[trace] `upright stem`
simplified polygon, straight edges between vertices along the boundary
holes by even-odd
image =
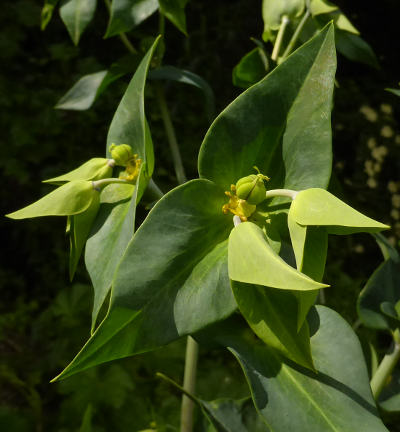
[[[285,31],[289,22],[290,22],[289,18],[285,15],[283,15],[282,18],[280,27],[277,36],[274,46],[273,51],[271,55],[271,59],[275,62],[278,58],[279,52],[282,42]]]
[[[187,339],[185,362],[183,389],[190,394],[194,394],[195,388],[198,353],[198,343],[189,335]],[[181,432],[192,432],[193,426],[193,420],[194,402],[185,393],[182,397],[181,412]]]
[[[307,7],[307,9],[301,20],[298,25],[281,58],[280,61],[281,62],[290,54],[294,47],[296,42],[306,22],[310,15],[310,11]]]
[[[393,370],[400,358],[400,335],[398,330],[396,330],[394,338],[394,345],[392,351],[388,354],[385,355],[385,356],[379,365],[370,383],[372,392],[376,401],[385,386]]]
[[[287,189],[275,189],[271,190],[268,190],[266,193],[266,199],[279,196],[290,197],[292,200],[295,199],[295,198],[298,193],[298,191]]]
[[[181,156],[178,145],[175,132],[166,102],[163,87],[158,83],[156,83],[156,87],[157,97],[160,109],[170,148],[173,160],[175,171],[177,178],[178,182],[181,184],[185,183],[187,180],[185,172],[183,165]]]

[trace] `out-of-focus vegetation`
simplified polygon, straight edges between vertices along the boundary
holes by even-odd
[[[138,431],[144,429],[177,430],[181,395],[171,386],[155,377],[155,372],[160,371],[180,382],[183,369],[184,342],[179,341],[162,350],[102,366],[55,384],[48,383],[68,362],[86,339],[90,329],[91,288],[83,266],[79,267],[74,284],[68,283],[68,259],[64,240],[53,232],[63,230],[62,221],[49,219],[46,224],[33,220],[18,224],[3,218],[0,222],[3,251],[0,272],[1,293],[0,312],[0,431]],[[49,190],[47,185],[37,186],[41,180],[66,172],[94,155],[104,155],[106,130],[130,77],[114,82],[89,110],[80,112],[53,110],[57,101],[81,76],[106,68],[115,60],[116,53],[123,57],[125,50],[116,37],[101,41],[107,22],[107,10],[100,7],[77,48],[73,46],[57,13],[44,33],[40,31],[41,0],[4,0],[1,13],[0,58],[2,73],[0,77],[1,168],[2,174],[1,202],[3,215],[34,200]],[[334,178],[330,188],[355,207],[393,226],[389,239],[395,244],[400,238],[400,135],[399,127],[400,99],[384,91],[384,87],[395,87],[400,76],[399,46],[397,20],[399,7],[396,1],[379,2],[337,2],[357,26],[376,52],[381,68],[377,70],[339,58],[333,122]],[[170,24],[165,62],[196,72],[210,82],[215,93],[218,112],[242,91],[231,83],[232,69],[254,45],[250,37],[259,37],[263,27],[258,0],[190,1],[186,9],[188,37],[184,37]],[[326,304],[341,312],[352,325],[356,320],[355,304],[358,293],[381,259],[379,250],[371,236],[358,235],[347,238],[334,238],[330,245],[326,281],[336,287],[327,293]],[[195,155],[208,125],[208,118],[197,108],[203,104],[203,95],[195,89],[170,83],[167,94],[188,176],[197,177]],[[201,352],[197,395],[206,400],[224,396],[237,398],[248,396],[248,390],[238,366],[228,354],[208,348]],[[166,191],[176,183],[159,113],[149,89],[147,107],[158,161],[154,178]],[[152,17],[132,32],[132,41],[141,41],[154,33],[156,23]],[[386,418],[391,431],[396,431],[396,419]],[[383,351],[388,346],[383,334],[378,341]]]

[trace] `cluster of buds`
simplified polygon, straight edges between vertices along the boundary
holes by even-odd
[[[125,167],[125,171],[123,171],[119,174],[119,178],[125,180],[129,182],[135,182],[139,174],[141,163],[141,159],[139,159],[137,154],[133,154],[132,148],[127,144],[116,145],[113,143],[110,147],[110,154],[116,165]]]

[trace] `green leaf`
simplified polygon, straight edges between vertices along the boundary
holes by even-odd
[[[257,47],[252,50],[243,57],[240,61],[234,68],[232,74],[232,80],[234,85],[243,88],[247,88],[264,78],[269,68],[268,64],[268,60],[265,53],[261,48]]]
[[[380,65],[374,52],[370,45],[363,39],[360,36],[343,31],[338,30],[336,34],[336,43],[338,51],[347,58],[352,61],[354,61],[368,65],[374,68],[379,69]]]
[[[311,0],[310,3],[310,10],[312,15],[315,16],[320,14],[324,14],[332,12],[338,9],[338,6],[335,5],[325,0]]]
[[[59,0],[45,0],[41,13],[41,28],[42,32],[46,28],[50,21],[53,15],[54,10]]]
[[[362,322],[368,327],[379,329],[388,329],[391,327],[390,318],[383,313],[380,306],[386,302],[390,303],[395,307],[396,303],[400,300],[400,293],[398,288],[400,285],[400,263],[390,258],[380,265],[374,272],[361,292],[358,299],[357,306],[358,314]]]
[[[215,102],[214,93],[208,82],[198,75],[192,72],[172,66],[167,65],[156,69],[149,72],[149,78],[157,80],[167,80],[174,81],[194,86],[198,88],[203,92],[205,99],[206,106],[206,110],[209,120],[212,121],[215,115]]]
[[[45,183],[49,183],[58,185],[63,184],[67,182],[79,180],[97,180],[103,178],[111,177],[112,173],[112,167],[108,165],[108,159],[104,158],[93,158],[86,162],[76,169],[69,172],[60,176],[42,181]]]
[[[256,225],[250,222],[246,222],[240,224],[233,229],[229,238],[228,266],[229,272],[229,276],[232,280],[287,290],[315,290],[326,286],[315,281],[291,267],[278,255],[271,248],[262,230]]]
[[[85,212],[75,215],[70,216],[70,259],[69,272],[70,280],[72,280],[76,270],[79,259],[81,255],[93,223],[97,215],[100,205],[100,195],[96,194],[89,207]]]
[[[94,15],[96,8],[97,0],[64,0],[60,8],[60,16],[66,27],[74,44],[78,45],[80,37],[87,26],[91,21]]]
[[[63,185],[32,204],[22,209],[5,216],[14,219],[18,219],[31,218],[45,216],[64,216],[80,214],[88,209],[98,193],[93,187],[91,181],[76,180]]]
[[[226,240],[233,221],[221,212],[225,197],[222,190],[207,180],[197,179],[178,187],[164,196],[153,208],[130,242],[114,278],[108,315],[79,354],[60,376],[64,377],[100,363],[146,351],[168,343],[182,336],[196,331],[228,316],[235,310],[236,306],[230,287],[226,263],[227,259]]]
[[[399,367],[392,372],[389,383],[385,386],[382,392],[379,397],[379,405],[384,411],[394,413],[400,413],[400,372]]]
[[[188,0],[158,0],[160,8],[160,13],[162,14],[170,21],[183,33],[187,36],[186,25],[186,21],[185,10],[184,10]]]
[[[154,158],[150,132],[148,128],[145,115],[144,100],[144,90],[150,62],[160,38],[157,38],[140,63],[114,115],[108,132],[106,152],[109,157],[109,148],[112,143],[119,144],[129,144],[132,148],[133,152],[137,154],[142,161],[142,163],[146,163],[147,170],[146,175],[150,177],[154,168]]]
[[[252,173],[254,165],[271,178],[269,188],[282,187],[300,189],[311,187],[327,187],[331,170],[331,136],[330,115],[335,67],[335,52],[332,26],[328,26],[312,39],[295,52],[261,81],[245,91],[220,114],[209,129],[200,149],[199,160],[199,176],[212,180],[226,190],[239,179]]]
[[[329,226],[328,232],[335,234],[348,234],[360,232],[376,232],[391,228],[364,215],[343,202],[327,191],[319,188],[311,188],[299,192],[296,197],[292,202],[290,210],[291,216],[299,225]]]
[[[392,245],[385,236],[379,233],[372,234],[375,239],[382,253],[385,260],[389,258],[393,259],[394,261],[399,262],[400,260],[400,256],[397,250]]]
[[[392,93],[393,94],[400,97],[400,89],[386,88],[385,90]]]
[[[231,350],[241,364],[251,389],[253,399],[260,415],[264,418],[270,429],[276,432],[342,432],[347,431],[388,432],[379,417],[371,392],[367,370],[359,341],[347,322],[334,311],[322,306],[317,306],[310,317],[311,345],[312,356],[318,373],[315,373],[282,358],[277,352],[265,346],[257,345],[243,337],[238,331],[233,332],[228,330],[218,335],[216,329],[212,329],[212,335]]]
[[[111,288],[112,280],[116,269],[134,232],[137,198],[137,189],[134,185],[113,184],[108,186],[102,191],[101,198],[102,204],[97,218],[95,222],[90,236],[87,242],[85,252],[85,263],[93,285],[94,291],[94,300],[92,312],[92,331],[94,330],[98,314]],[[139,184],[143,181],[139,175]]]
[[[257,336],[269,346],[277,350],[283,355],[299,364],[312,370],[314,369],[310,348],[310,338],[308,325],[305,321],[299,330],[298,327],[298,303],[297,298],[292,292],[286,291],[279,291],[272,288],[240,283],[238,282],[232,282],[232,289],[239,309]]]
[[[55,109],[74,110],[85,110],[90,108],[98,97],[105,91],[110,84],[128,73],[134,72],[139,64],[140,57],[137,55],[129,55],[122,58],[110,66],[109,70],[105,70],[84,76],[77,81],[71,88],[57,103]]]
[[[125,32],[129,31],[138,25],[152,15],[157,10],[159,5],[157,0],[113,0],[111,5],[110,18],[106,32],[105,37],[106,38]]]
[[[278,30],[280,26],[282,19],[284,15],[291,19],[298,17],[303,13],[305,5],[305,0],[263,0],[262,7],[262,14],[264,22],[264,31],[274,30]]]

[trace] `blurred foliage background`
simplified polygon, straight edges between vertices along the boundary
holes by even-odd
[[[180,393],[154,375],[159,370],[180,383],[183,372],[184,341],[179,341],[161,350],[99,367],[56,384],[48,383],[72,358],[89,334],[92,294],[89,280],[82,263],[73,284],[68,281],[68,247],[64,221],[55,218],[18,222],[0,218],[0,227],[3,246],[0,273],[0,430],[9,432],[42,431],[138,431],[146,429],[174,431],[179,423]],[[1,203],[3,215],[37,199],[49,190],[42,180],[70,170],[92,157],[104,155],[107,130],[114,112],[130,77],[116,81],[87,111],[63,111],[53,109],[58,100],[81,76],[107,68],[117,58],[127,54],[117,37],[102,40],[108,20],[107,9],[101,4],[78,47],[73,46],[57,12],[44,33],[40,29],[41,0],[3,0],[0,16],[0,109],[1,145],[0,169],[2,174]],[[334,192],[359,210],[392,226],[389,237],[395,245],[400,237],[400,100],[383,89],[396,86],[400,78],[400,44],[397,19],[400,9],[397,0],[336,2],[353,22],[376,53],[381,67],[377,69],[339,58],[333,117],[334,174],[331,187]],[[232,84],[232,69],[254,45],[249,37],[259,37],[263,28],[260,0],[192,0],[186,5],[188,38],[167,22],[165,63],[195,72],[207,80],[216,94],[217,113],[243,91]],[[338,311],[353,325],[356,321],[356,299],[365,282],[381,261],[381,255],[372,237],[360,234],[346,238],[332,238],[325,281],[333,286],[326,294],[326,304]],[[176,129],[188,178],[197,178],[196,155],[209,123],[203,108],[205,99],[197,89],[172,83],[166,86],[166,95]],[[202,348],[198,376],[198,395],[205,400],[224,396],[245,397],[249,392],[238,366],[228,353]],[[156,153],[155,179],[165,192],[177,184],[163,127],[150,83],[148,90],[147,110]],[[133,42],[138,43],[155,34],[157,19],[154,15],[129,34]],[[374,338],[383,352],[390,341],[383,334],[372,334],[361,328],[360,336]],[[396,418],[385,418],[390,430],[396,431]],[[197,430],[205,430],[199,420]]]

